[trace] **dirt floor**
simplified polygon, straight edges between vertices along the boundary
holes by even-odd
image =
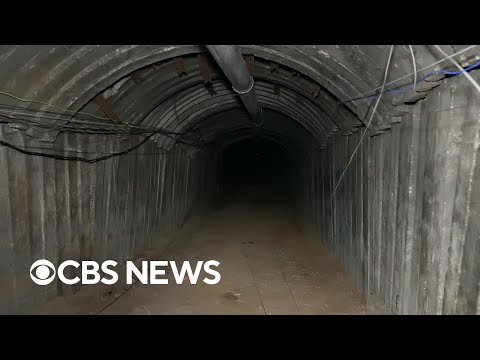
[[[223,279],[216,285],[208,285],[200,281],[195,285],[187,284],[177,285],[171,272],[167,271],[169,285],[146,285],[142,284],[126,285],[120,281],[114,285],[85,286],[75,295],[67,299],[58,298],[36,309],[35,314],[57,314],[62,313],[81,314],[242,314],[274,315],[279,314],[365,314],[365,302],[363,296],[343,270],[337,259],[319,244],[318,239],[312,239],[301,232],[290,211],[280,206],[253,206],[244,201],[237,201],[214,212],[208,217],[193,219],[180,231],[175,234],[167,248],[161,254],[161,260],[173,260],[180,264],[185,260],[193,261],[214,259],[220,262],[218,269]]]

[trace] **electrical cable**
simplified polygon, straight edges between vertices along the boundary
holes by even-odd
[[[40,132],[45,132],[58,131],[66,133],[92,134],[101,135],[142,135],[147,134],[151,132],[146,130],[132,132],[134,131],[123,130],[94,128],[76,127],[57,127],[50,124],[38,121],[27,119],[18,118],[6,117],[0,114],[0,119],[4,119],[3,123],[10,124],[15,124],[38,128],[37,130]]]
[[[200,131],[192,128],[184,132],[175,132],[162,129],[149,129],[113,119],[106,114],[109,117],[102,117],[91,113],[80,111],[72,111],[54,104],[36,100],[22,98],[0,90],[0,94],[14,99],[21,102],[27,102],[33,104],[38,104],[58,109],[63,111],[63,113],[24,106],[13,106],[6,104],[0,104],[0,123],[7,124],[19,124],[25,126],[36,127],[39,132],[55,131],[57,134],[62,133],[90,134],[101,135],[139,135],[146,136],[141,142],[131,148],[104,156],[92,159],[74,156],[67,156],[43,153],[35,151],[26,150],[2,140],[0,140],[0,144],[28,155],[50,157],[58,160],[79,161],[93,163],[129,153],[141,146],[148,140],[157,134],[163,135],[177,142],[189,146],[200,147],[199,145],[191,143],[182,139],[188,135],[192,130],[198,133],[199,138],[204,147],[206,143]],[[108,123],[101,124],[97,123],[92,127],[92,118],[103,121],[108,120]],[[176,93],[174,102],[176,115],[178,119],[178,116],[176,105],[177,95]],[[129,127],[126,130],[122,125]]]
[[[455,56],[470,50],[478,46],[479,45],[472,45],[455,53],[426,66],[416,71],[418,73],[426,69],[436,65]],[[389,82],[384,86],[387,86],[402,80],[411,76],[414,73],[410,73],[406,75]],[[368,94],[381,88],[381,86],[378,87],[374,88],[367,91],[361,94],[358,98],[359,99],[366,98],[361,96]],[[356,99],[351,99],[349,100],[344,101],[347,102],[355,100]]]
[[[190,132],[190,130],[182,133],[159,129],[150,128],[138,126],[130,126],[126,127],[122,124],[113,124],[109,121],[108,124],[95,123],[102,126],[76,126],[78,121],[72,120],[68,125],[62,123],[58,124],[58,119],[36,114],[30,113],[28,109],[13,109],[5,106],[3,110],[0,103],[0,118],[7,120],[3,123],[19,123],[30,126],[34,125],[45,130],[73,133],[106,134],[113,135],[144,135],[156,130],[163,135],[177,141],[180,140],[172,136],[186,137]],[[79,121],[78,124],[89,124],[89,122]],[[45,120],[52,120],[50,121],[43,121]]]
[[[32,109],[23,107],[17,107],[9,105],[4,104],[0,104],[0,113],[6,116],[14,118],[20,116],[24,119],[29,118],[35,119],[50,120],[52,124],[54,124],[57,126],[71,126],[68,124],[64,124],[65,119],[58,118],[58,116],[62,116],[66,114],[40,111],[36,109]],[[70,123],[80,124],[97,125],[106,126],[110,128],[124,128],[125,124],[121,123],[103,122],[93,121],[82,119],[71,119]],[[139,128],[131,125],[127,127],[130,129],[136,129]],[[59,115],[54,117],[52,114]]]
[[[181,139],[175,138],[162,128],[160,128],[153,131],[148,131],[150,134],[146,136],[143,140],[134,146],[128,149],[115,153],[108,154],[108,155],[92,159],[74,156],[67,156],[50,154],[34,151],[30,151],[19,147],[4,141],[0,139],[0,144],[25,154],[28,155],[41,156],[59,160],[78,161],[89,163],[94,163],[100,161],[106,160],[110,158],[126,154],[138,148],[156,134],[160,134],[171,138],[176,141],[189,146],[200,147],[199,145],[193,144]],[[9,120],[14,119],[19,120],[23,120],[11,115],[6,118]],[[142,133],[126,133],[129,135],[144,135],[146,131]],[[78,130],[69,130],[63,129],[64,132],[81,132]],[[10,123],[13,121],[0,121],[3,123]],[[95,134],[100,134],[97,128]],[[0,115],[0,119],[5,118]],[[113,135],[113,133],[108,133],[108,135]],[[27,120],[31,122],[33,120]]]
[[[347,164],[342,173],[340,178],[335,187],[330,198],[331,200],[335,194],[337,189],[347,170],[358,149],[362,142],[364,137],[367,132],[370,125],[372,121],[378,105],[382,96],[383,92],[387,79],[393,52],[395,45],[392,45],[390,51],[385,70],[384,78],[383,83],[381,87],[381,91],[376,101],[371,114],[370,119],[362,135]]]
[[[39,115],[33,110],[22,108],[21,109],[15,108],[9,108],[0,104],[0,114],[3,114],[8,117],[14,119],[18,119],[35,122],[36,121],[28,120],[28,118],[49,120],[52,120],[52,126],[67,128],[71,128],[71,125],[62,124],[57,123],[62,120],[52,117],[41,115]],[[71,124],[77,124],[100,125],[104,128],[113,129],[124,129],[125,124],[119,123],[114,124],[110,122],[106,123],[102,123],[86,121],[82,120],[78,121],[75,118],[70,121]],[[154,128],[150,128],[134,125],[130,125],[126,128],[131,132],[136,132],[141,133],[154,131]],[[162,131],[166,134],[183,136],[189,133],[189,131],[180,133],[166,130]],[[97,129],[99,128],[85,127],[91,129]],[[23,116],[19,119],[18,115]],[[33,113],[29,115],[28,111]],[[26,111],[28,112],[19,112],[21,111]]]
[[[415,55],[413,50],[412,45],[408,45],[409,47],[410,52],[412,57],[412,61],[414,72],[414,84],[413,86],[414,92],[416,87],[417,81],[417,73],[416,64]]]
[[[110,120],[116,122],[118,122],[109,117],[100,117],[96,115],[90,113],[79,111],[74,111],[63,108],[54,104],[44,102],[36,100],[22,98],[9,93],[8,92],[0,91],[0,95],[3,95],[17,100],[22,102],[26,102],[35,103],[51,107],[54,107],[69,113],[72,114],[84,114],[98,119],[105,120]]]
[[[113,152],[95,151],[90,151],[74,150],[70,149],[66,150],[64,148],[52,147],[33,146],[29,145],[24,145],[22,149],[33,149],[51,151],[56,151],[61,152],[68,151],[68,153],[79,154],[83,154],[100,155],[98,154],[109,155]],[[123,155],[125,156],[132,156],[149,155],[167,154],[170,151],[164,148],[159,148],[160,152],[155,152],[129,153]],[[96,143],[99,144],[101,143]]]
[[[29,111],[35,114],[34,118],[39,118],[48,119],[56,121],[67,121],[67,124],[57,125],[60,126],[64,126],[70,123],[93,123],[87,118],[74,118],[62,119],[54,117],[71,116],[63,113],[52,111],[35,109],[26,107],[18,107],[5,104],[0,104],[0,109],[9,109],[16,114],[20,111]],[[111,118],[100,117],[90,113],[78,111],[77,112],[65,109],[55,105],[37,101],[20,98],[8,93],[0,92],[2,94],[21,101],[30,101],[28,102],[50,105],[65,111],[75,114],[92,117],[101,120],[110,120],[104,124],[112,126],[126,125],[131,128],[144,130],[146,128],[133,125],[127,122],[117,121],[113,122]],[[162,135],[172,135],[185,136],[191,132],[191,129],[183,133],[164,130]],[[52,116],[39,115],[39,113],[47,114]]]
[[[81,157],[73,156],[67,156],[48,154],[35,151],[30,151],[26,150],[4,141],[0,139],[0,145],[2,145],[22,153],[28,155],[38,156],[56,159],[56,160],[79,161],[89,163],[93,163],[105,160],[122,155],[126,154],[138,148],[148,141],[157,132],[153,132],[148,136],[144,139],[132,147],[125,150],[100,157],[91,159]]]
[[[456,76],[462,73],[465,73],[476,68],[480,66],[480,61],[479,61],[466,68],[460,68],[463,70],[455,71],[450,71],[440,70],[429,73],[416,81],[419,82],[424,80],[436,74],[440,73],[446,75],[452,76]],[[387,89],[382,91],[382,93],[389,92],[400,94],[405,92],[416,86],[413,84],[396,89]],[[341,104],[344,104],[353,101],[372,98],[375,98],[381,94],[379,93],[373,95],[361,97],[338,102]]]
[[[97,158],[89,159],[81,157],[73,156],[68,156],[49,154],[44,153],[35,151],[29,151],[24,148],[19,147],[4,141],[0,139],[0,145],[7,147],[27,155],[38,156],[56,159],[56,160],[79,161],[89,163],[94,163],[112,158],[126,154],[137,149],[147,142],[150,138],[160,131],[156,131],[145,137],[142,141],[141,141],[135,145],[125,150]],[[191,144],[181,141],[179,141],[187,145],[200,147],[197,145]]]
[[[91,127],[87,126],[75,126],[75,121],[73,120],[66,124],[57,124],[60,119],[50,116],[53,112],[48,112],[49,115],[38,115],[43,112],[36,109],[31,109],[24,107],[19,108],[0,104],[0,122],[6,124],[26,124],[35,126],[39,128],[54,131],[69,133],[78,133],[102,135],[139,135],[146,136],[143,140],[131,148],[104,156],[91,159],[75,156],[65,156],[61,155],[44,153],[36,151],[30,151],[2,140],[0,140],[0,145],[2,145],[27,155],[40,156],[61,160],[74,161],[79,161],[89,163],[93,163],[109,159],[117,156],[124,155],[140,147],[153,136],[157,134],[163,135],[187,146],[200,147],[199,145],[191,143],[175,136],[185,137],[189,132],[180,133],[167,131],[161,128],[153,130],[137,126],[132,126],[126,123],[120,123],[112,124],[110,121],[102,126]],[[79,123],[88,124],[88,121],[81,121]],[[92,114],[87,113],[82,113],[91,116]],[[58,114],[62,116],[66,114]],[[50,120],[50,122],[44,120]]]
[[[0,119],[4,119],[3,123],[14,124],[18,124],[40,129],[43,131],[59,131],[69,133],[81,133],[103,135],[146,135],[153,131],[149,129],[141,129],[133,131],[131,129],[94,127],[74,126],[69,125],[59,126],[46,122],[34,120],[27,118],[19,117],[10,115],[5,117],[0,110]]]
[[[450,57],[450,61],[458,68],[460,69],[458,73],[462,73],[462,71],[467,78],[477,90],[480,94],[480,86],[470,74],[463,70],[462,66],[456,61]],[[437,45],[433,45],[445,56],[447,56],[447,54]]]

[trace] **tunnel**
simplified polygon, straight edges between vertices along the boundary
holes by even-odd
[[[390,314],[407,315],[480,314],[480,47],[473,45],[1,45],[0,58],[0,314],[261,314]],[[177,271],[186,261],[203,264],[214,259],[221,280],[214,284],[203,281],[209,274]],[[159,276],[169,280],[166,285],[149,281],[155,270],[142,268],[156,261],[167,261]],[[108,273],[102,264],[114,261],[118,281],[102,282]],[[139,270],[128,280],[129,265]],[[88,275],[83,265],[88,263],[94,270]]]

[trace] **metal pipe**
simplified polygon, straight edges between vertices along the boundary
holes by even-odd
[[[262,110],[254,92],[254,82],[253,78],[250,74],[244,61],[238,46],[234,45],[205,45],[232,85],[232,89],[237,93],[249,114],[254,124],[259,127],[264,123]]]

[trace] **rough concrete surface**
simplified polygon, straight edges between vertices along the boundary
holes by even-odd
[[[431,45],[272,45],[239,45],[252,76],[264,119],[263,127],[251,127],[249,116],[227,78],[202,45],[0,45],[1,104],[0,153],[0,314],[15,314],[35,311],[50,313],[343,313],[354,288],[343,274],[343,268],[367,297],[367,303],[385,314],[480,314],[480,96],[470,80],[480,81],[480,67],[469,69],[469,77],[449,72],[457,68]],[[46,286],[35,286],[28,275],[31,264],[39,259],[48,259],[55,267],[66,260],[124,261],[134,258],[172,257],[179,260],[218,259],[222,264],[223,281],[217,286],[113,286],[67,286],[57,279]],[[278,163],[286,170],[268,180],[275,186],[285,182],[285,193],[292,201],[292,212],[278,205],[234,203],[213,213],[208,212],[222,188],[226,169],[255,168],[253,179],[270,170],[264,164]],[[248,139],[253,144],[276,144],[278,156],[269,150],[249,160],[242,151],[236,161],[228,160],[229,149]],[[442,45],[442,50],[465,66],[478,62],[479,45]],[[416,91],[423,90],[420,99],[413,92],[384,92],[376,107],[370,96],[360,100],[360,94],[373,94],[386,78],[386,89],[403,89],[412,84],[412,53],[419,73]],[[205,220],[180,229],[187,219],[201,214]],[[432,65],[451,74],[429,75]],[[172,235],[173,239],[165,254],[157,254]],[[293,213],[312,238],[299,231]],[[90,161],[107,154],[113,156],[103,161]],[[339,266],[320,244],[344,266]],[[146,133],[153,135],[144,143]]]

